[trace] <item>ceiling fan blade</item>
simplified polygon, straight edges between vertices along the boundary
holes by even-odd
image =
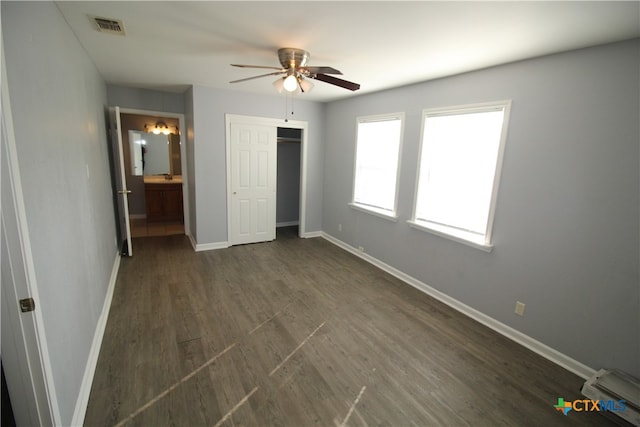
[[[310,67],[301,67],[304,69],[308,71],[313,74],[319,74],[317,73],[326,74],[335,74],[342,75],[342,72],[334,68],[326,66],[312,66]]]
[[[242,82],[250,80],[264,77],[269,76],[283,74],[283,71],[278,71],[276,72],[268,73],[251,77],[231,81],[228,83],[235,83]]]
[[[256,68],[263,69],[284,70],[282,67],[265,66],[257,65],[236,64],[230,64],[231,66],[245,68]]]
[[[331,76],[324,74],[320,73],[311,77],[318,80],[334,85],[353,91],[360,89],[360,84],[355,83],[351,82]]]

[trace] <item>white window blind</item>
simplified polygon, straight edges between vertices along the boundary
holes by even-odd
[[[370,118],[358,118],[357,130],[355,172],[353,200],[354,204],[388,212],[391,214],[395,212],[396,202],[396,192],[403,119],[402,115],[397,114],[392,116]]]
[[[489,245],[495,196],[497,190],[499,166],[506,128],[506,118],[509,106],[508,102],[465,107],[446,110],[426,110],[423,116],[423,131],[414,217],[415,223],[455,237],[482,245]]]

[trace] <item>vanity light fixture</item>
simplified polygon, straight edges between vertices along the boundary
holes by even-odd
[[[156,125],[151,125],[145,124],[145,131],[148,132],[155,134],[160,134],[169,135],[171,132],[167,124],[161,121],[159,121],[154,124]]]

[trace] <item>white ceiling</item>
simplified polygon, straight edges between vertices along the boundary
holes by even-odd
[[[275,94],[272,76],[232,85],[229,81],[262,74],[268,71],[230,67],[231,63],[279,66],[276,52],[279,47],[297,47],[311,52],[310,65],[328,65],[343,72],[342,78],[362,84],[356,93],[317,81],[312,92],[300,95],[310,100],[327,101],[427,80],[548,54],[632,38],[640,36],[640,2],[538,2],[326,1],[253,2],[237,1],[169,1],[75,2],[59,1],[57,6],[107,82],[119,85],[181,92],[192,84],[264,94]],[[98,32],[89,16],[119,19],[124,22],[126,37]]]

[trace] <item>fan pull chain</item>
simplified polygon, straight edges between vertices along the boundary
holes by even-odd
[[[288,96],[285,92],[285,102],[284,119],[285,123],[288,122],[287,111],[288,113]]]
[[[295,94],[291,93],[289,94],[285,94],[285,116],[284,121],[288,123],[288,114],[289,106],[288,108],[289,99],[291,99],[291,115],[293,118],[294,114],[294,95]]]

